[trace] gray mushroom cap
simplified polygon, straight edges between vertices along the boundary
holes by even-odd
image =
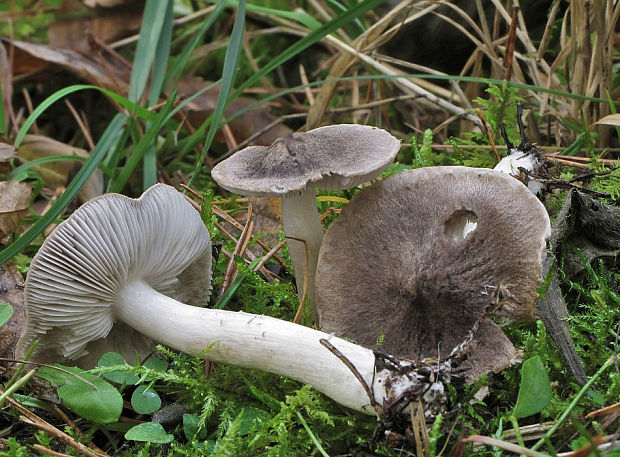
[[[550,230],[549,218],[543,205],[518,180],[497,171],[462,167],[431,167],[402,172],[375,184],[356,195],[326,232],[320,251],[316,279],[317,306],[322,330],[350,338],[362,345],[372,347],[383,337],[382,350],[394,355],[416,360],[428,357],[446,356],[460,343],[496,297],[501,305],[500,313],[512,320],[532,319],[540,279],[541,264]],[[487,371],[503,368],[515,354],[514,348],[496,325],[486,317],[476,335],[478,360],[471,360],[471,371],[477,376]]]
[[[87,202],[56,228],[43,244],[31,264],[25,287],[25,299],[27,306],[27,319],[24,332],[17,346],[17,358],[23,358],[34,339],[39,341],[33,360],[59,361],[80,359],[81,366],[93,366],[104,352],[112,350],[119,352],[129,361],[134,361],[137,354],[143,357],[155,347],[153,341],[131,328],[128,323],[115,323],[115,308],[119,306],[117,298],[124,285],[134,281],[143,281],[159,292],[191,305],[206,305],[210,295],[211,258],[210,237],[199,215],[180,193],[170,186],[157,183],[136,200],[117,194],[107,194]]]
[[[212,176],[223,188],[236,193],[251,196],[282,196],[290,192],[303,190],[311,183],[315,183],[320,188],[328,190],[339,190],[356,186],[373,179],[393,161],[400,147],[400,141],[384,130],[371,126],[352,124],[342,124],[322,127],[306,132],[296,133],[277,140],[270,146],[250,146],[236,153],[231,157],[215,166],[212,171]]]

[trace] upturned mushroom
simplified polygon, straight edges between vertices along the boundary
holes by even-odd
[[[91,200],[82,206],[52,232],[33,259],[27,276],[24,295],[27,306],[27,318],[24,333],[17,346],[17,358],[23,358],[32,342],[39,339],[34,359],[57,360],[77,360],[83,366],[93,367],[104,352],[111,351],[119,352],[129,361],[147,355],[162,337],[157,331],[137,332],[134,323],[154,317],[166,321],[173,316],[165,312],[153,316],[145,305],[162,294],[189,304],[203,306],[207,304],[210,296],[211,254],[210,237],[198,214],[175,189],[165,185],[154,185],[138,199],[131,199],[119,194],[108,194]],[[164,327],[159,332],[169,333]]]
[[[141,353],[155,341],[192,355],[200,355],[207,359],[272,372],[307,383],[343,405],[370,414],[381,413],[385,405],[391,405],[405,393],[418,399],[437,378],[429,379],[428,373],[414,376],[417,367],[408,362],[378,365],[372,351],[323,332],[266,316],[197,307],[182,303],[173,297],[203,305],[209,295],[210,255],[209,235],[198,214],[181,195],[169,186],[156,185],[137,200],[110,193],[86,203],[56,229],[43,244],[33,260],[26,280],[25,295],[27,318],[24,334],[18,343],[17,358],[23,358],[34,340],[40,341],[34,356],[36,360],[79,360],[84,367],[92,367],[104,350],[122,351],[128,360],[135,359],[135,352]],[[344,363],[345,358],[355,367],[355,372]]]
[[[326,232],[320,252],[316,277],[317,299],[321,330],[352,339],[365,347],[373,347],[381,340],[380,349],[397,356],[415,360],[446,355],[461,343],[477,321],[483,320],[475,336],[477,347],[470,355],[468,377],[475,378],[488,371],[504,368],[515,355],[515,350],[498,326],[485,314],[497,307],[497,314],[512,320],[532,320],[547,238],[550,234],[550,222],[545,208],[523,184],[508,175],[492,170],[461,167],[430,167],[403,172],[376,183],[355,196]]]
[[[250,146],[216,165],[212,171],[212,176],[220,186],[230,191],[249,196],[282,198],[282,211],[284,232],[288,239],[289,253],[294,267],[298,292],[301,298],[307,268],[307,304],[315,321],[314,278],[318,254],[323,236],[323,232],[316,206],[315,187],[330,190],[340,190],[353,187],[377,177],[394,159],[400,147],[400,141],[382,129],[357,124],[343,124],[317,128],[308,132],[298,133],[279,139],[270,146]]]

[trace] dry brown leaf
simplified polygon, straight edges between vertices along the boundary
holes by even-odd
[[[15,157],[15,150],[13,146],[5,143],[0,143],[0,174],[2,174],[10,172],[11,168],[10,164],[10,160]]]
[[[0,357],[7,358],[13,358],[15,346],[22,332],[25,319],[25,312],[23,300],[24,280],[14,264],[9,263],[0,266],[0,302],[5,303],[9,303],[13,309],[13,315],[4,326],[0,327]]]
[[[59,11],[58,18],[49,27],[49,46],[65,48],[87,54],[99,50],[99,46],[92,41],[93,36],[100,42],[107,43],[123,38],[139,29],[142,20],[143,10],[143,2],[130,2],[133,4],[112,11],[98,10],[94,12],[87,10],[82,3],[76,1],[64,2]],[[85,11],[89,14],[74,14]],[[106,7],[100,2],[100,6]]]
[[[13,74],[18,75],[52,68],[57,66],[70,72],[79,78],[99,86],[122,93],[126,94],[128,90],[129,71],[116,66],[110,62],[105,68],[97,62],[92,61],[76,52],[69,49],[56,48],[49,46],[11,40],[3,39],[4,42],[14,46],[15,54],[13,64]]]
[[[22,143],[18,149],[18,156],[21,161],[28,162],[39,158],[60,155],[73,155],[86,158],[89,157],[89,153],[84,149],[73,147],[47,137],[39,135],[26,135]],[[73,176],[75,171],[79,169],[81,165],[79,162],[69,161],[58,161],[35,167],[32,169],[42,176],[48,188],[54,189],[58,187],[67,185]],[[79,201],[84,202],[102,194],[104,189],[103,176],[101,170],[96,170],[87,182],[78,195]]]
[[[282,224],[282,219],[281,198],[251,197],[247,200],[253,205],[253,216],[254,226],[253,235],[256,236],[260,233],[264,233],[262,240],[271,247],[275,246],[279,241],[279,231],[283,229]]]
[[[268,126],[277,118],[270,113],[269,107],[264,106],[258,106],[228,124],[238,144],[239,143]],[[202,124],[215,109],[220,86],[216,86],[197,97],[188,104],[188,119],[195,126]],[[198,77],[188,77],[180,80],[178,86],[178,93],[180,98],[187,98],[199,91],[210,83]],[[292,130],[280,123],[255,139],[252,144],[268,146],[277,139],[291,134]],[[226,109],[224,117],[232,115],[257,101],[248,97],[238,97]],[[225,143],[223,135],[219,133],[215,140]]]
[[[616,126],[620,126],[620,114],[612,114],[605,116],[594,123],[596,124],[602,124]]]
[[[30,203],[31,193],[31,189],[29,185],[25,183],[14,181],[4,181],[0,183],[0,239],[13,232],[18,226],[21,221],[26,215]]]

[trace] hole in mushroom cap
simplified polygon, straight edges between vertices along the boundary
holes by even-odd
[[[467,210],[457,210],[448,218],[444,225],[444,231],[449,240],[456,243],[464,240],[476,229],[478,218],[475,213]]]

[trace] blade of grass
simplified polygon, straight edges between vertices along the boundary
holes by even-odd
[[[216,106],[214,112],[211,117],[211,122],[200,158],[196,165],[188,184],[191,187],[196,179],[208,152],[210,148],[216,132],[220,125],[220,121],[224,113],[229,97],[236,72],[236,67],[242,46],[242,39],[245,22],[245,0],[240,0],[237,13],[231,34],[230,41],[226,54],[224,64],[221,84]]]
[[[614,363],[615,357],[612,355],[579,391],[570,404],[554,424],[546,433],[535,445],[531,447],[532,452],[538,449],[548,440],[554,435],[557,430],[566,420],[582,398],[589,390],[592,385],[602,374],[606,369]]]
[[[20,176],[29,169],[37,166],[58,161],[68,161],[85,162],[88,158],[74,155],[58,155],[54,156],[44,157],[37,159],[33,160],[22,165],[16,168],[6,175],[0,180],[15,180],[20,181],[24,179],[24,176]]]
[[[47,228],[47,227],[66,207],[77,195],[78,193],[105,156],[108,150],[113,144],[127,118],[124,114],[117,114],[110,123],[104,132],[91,155],[85,162],[65,191],[56,201],[45,214],[38,219],[33,226],[20,237],[7,247],[0,252],[0,265],[5,263],[22,250]]]
[[[220,1],[216,6],[214,10],[206,19],[202,24],[200,28],[188,45],[184,47],[180,55],[174,62],[165,80],[163,87],[166,87],[170,82],[176,78],[180,78],[183,70],[187,65],[193,51],[202,41],[205,34],[209,29],[225,8],[226,4],[224,1]],[[173,85],[176,89],[176,84]]]
[[[155,57],[148,99],[148,106],[154,106],[158,101],[163,88],[171,42],[173,26],[173,2],[168,0],[165,15],[163,19],[162,29],[155,47]],[[143,164],[143,186],[144,190],[153,185],[157,182],[156,148],[154,144],[151,144],[144,155]],[[150,126],[147,122],[147,128]]]
[[[170,118],[169,114],[172,110],[175,101],[176,95],[174,92],[168,99],[162,110],[158,113],[157,117],[148,127],[145,131],[143,136],[138,140],[132,149],[131,154],[117,177],[110,181],[108,188],[108,192],[120,192],[125,185],[139,163],[143,158],[146,151],[152,144],[162,127]]]
[[[338,15],[328,22],[316,29],[281,53],[278,57],[274,59],[245,81],[233,94],[231,100],[240,95],[244,90],[250,87],[261,78],[273,70],[301,52],[316,43],[325,36],[331,33],[365,13],[383,3],[385,0],[364,0],[346,11]]]
[[[245,6],[248,11],[269,14],[298,22],[298,23],[311,29],[315,29],[321,26],[321,23],[311,16],[304,12],[282,10],[273,8],[270,8],[258,5],[249,4]],[[228,0],[228,1],[223,2],[226,7],[237,7],[238,3],[237,1]]]
[[[124,97],[112,91],[93,85],[72,85],[57,91],[45,99],[32,113],[25,121],[17,134],[14,145],[17,148],[32,125],[44,111],[57,101],[65,96],[78,91],[85,90],[97,90],[108,96],[125,108],[145,119],[153,119],[155,114],[143,108],[138,106]]]
[[[151,66],[155,57],[166,17],[169,4],[172,0],[148,0],[146,3],[142,22],[140,30],[140,37],[137,46],[131,74],[129,93],[129,99],[137,103],[141,97],[147,83],[151,69]]]

